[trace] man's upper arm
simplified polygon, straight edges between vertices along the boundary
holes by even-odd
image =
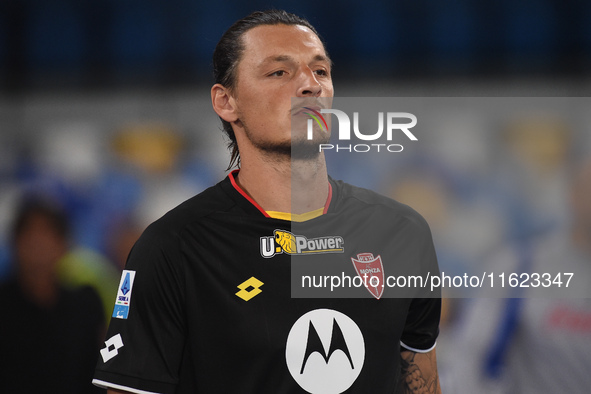
[[[418,393],[441,394],[437,369],[436,352],[435,347],[428,352],[422,353],[405,350],[401,351],[402,364],[401,379],[401,388],[400,392],[405,394],[410,393]]]
[[[104,347],[101,351],[95,371],[93,383],[100,387],[121,389],[133,392],[147,392],[170,393],[175,392],[185,339],[183,270],[179,239],[169,226],[161,226],[152,225],[144,233],[133,248],[122,276],[122,283],[118,292],[118,299],[125,296],[124,313],[112,317]]]

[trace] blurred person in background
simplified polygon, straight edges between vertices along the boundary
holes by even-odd
[[[538,287],[539,293],[530,293],[532,288],[516,288],[517,292],[506,295],[513,298],[480,298],[474,300],[466,317],[463,330],[458,336],[457,361],[454,374],[457,384],[452,391],[459,393],[517,393],[521,394],[560,393],[587,393],[591,384],[591,289],[588,282],[591,277],[591,158],[588,158],[570,177],[569,199],[570,217],[563,226],[533,238],[519,240],[499,252],[491,262],[490,269],[501,269],[506,273],[550,273],[552,282],[558,273],[573,273],[568,290],[565,288],[568,277],[564,275],[558,279],[563,281],[558,288],[558,282],[547,288]],[[555,294],[561,290],[571,298],[560,297]],[[532,279],[527,284],[533,287],[536,280]]]
[[[118,277],[119,279],[120,274],[125,268],[125,264],[128,256],[133,246],[140,236],[144,228],[131,215],[129,216],[121,217],[114,221],[107,238],[107,255],[109,259],[115,266],[119,273]],[[113,304],[110,304],[111,312]],[[114,288],[116,293],[116,285]]]
[[[100,299],[91,287],[71,289],[63,287],[58,280],[57,268],[61,258],[67,253],[69,246],[68,217],[59,207],[43,197],[24,197],[17,210],[12,232],[12,253],[14,261],[14,277],[0,286],[0,313],[2,320],[0,327],[0,356],[2,363],[0,370],[0,391],[7,393],[101,393],[90,382],[99,347],[100,338],[104,332],[104,321]]]
[[[70,249],[60,260],[57,269],[58,281],[65,286],[71,288],[76,288],[88,286],[92,288],[97,294],[101,300],[106,323],[108,322],[111,315],[119,281],[120,271],[119,267],[102,254],[87,248],[77,246]]]

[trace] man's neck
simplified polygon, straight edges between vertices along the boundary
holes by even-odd
[[[328,197],[328,178],[324,156],[320,154],[317,159],[303,161],[286,159],[282,160],[274,160],[271,164],[268,158],[257,157],[253,159],[242,161],[242,166],[236,180],[239,186],[266,211],[272,211],[301,214],[323,207]]]

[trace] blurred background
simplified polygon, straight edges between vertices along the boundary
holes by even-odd
[[[117,0],[5,0],[0,3],[0,282],[9,282],[17,270],[12,224],[18,205],[29,195],[41,196],[66,213],[70,226],[68,251],[62,255],[56,268],[60,284],[93,286],[103,302],[105,320],[109,319],[121,270],[130,247],[146,225],[182,201],[223,178],[229,159],[220,125],[210,105],[211,55],[220,36],[234,21],[257,9],[282,8],[308,18],[323,37],[334,63],[335,94],[342,96],[451,97],[534,97],[571,98],[552,110],[530,110],[505,116],[471,116],[458,110],[433,134],[420,139],[420,148],[392,158],[390,164],[372,170],[329,157],[332,176],[380,191],[415,207],[431,225],[442,269],[456,273],[481,271],[488,264],[506,264],[509,270],[534,270],[547,254],[538,251],[548,238],[559,239],[564,252],[545,264],[591,263],[590,175],[585,163],[591,155],[591,114],[584,98],[591,91],[591,3],[582,0],[410,1],[271,1]],[[548,353],[569,351],[563,359],[591,371],[591,306],[586,295],[576,303],[535,306],[498,303],[486,306],[490,319],[477,318],[473,311],[484,309],[474,300],[456,299],[445,303],[439,351],[442,384],[451,392],[504,392],[511,350],[530,329],[541,336],[540,343],[555,343],[552,352],[531,354],[524,362],[544,365],[517,374],[508,392],[529,392],[514,382],[540,378],[554,367],[544,362]],[[572,389],[533,392],[579,392],[577,384],[589,388],[589,375],[566,368]],[[491,346],[466,347],[467,338]],[[573,312],[556,318],[556,308]],[[586,356],[572,355],[576,348],[585,350]],[[460,387],[469,379],[476,388]],[[578,338],[572,346],[564,338]]]

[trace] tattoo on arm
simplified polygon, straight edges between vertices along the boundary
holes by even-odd
[[[426,353],[417,353],[409,351],[403,351],[401,354],[401,383],[399,392],[403,394],[436,394],[441,393],[439,385],[435,352],[433,351]]]

